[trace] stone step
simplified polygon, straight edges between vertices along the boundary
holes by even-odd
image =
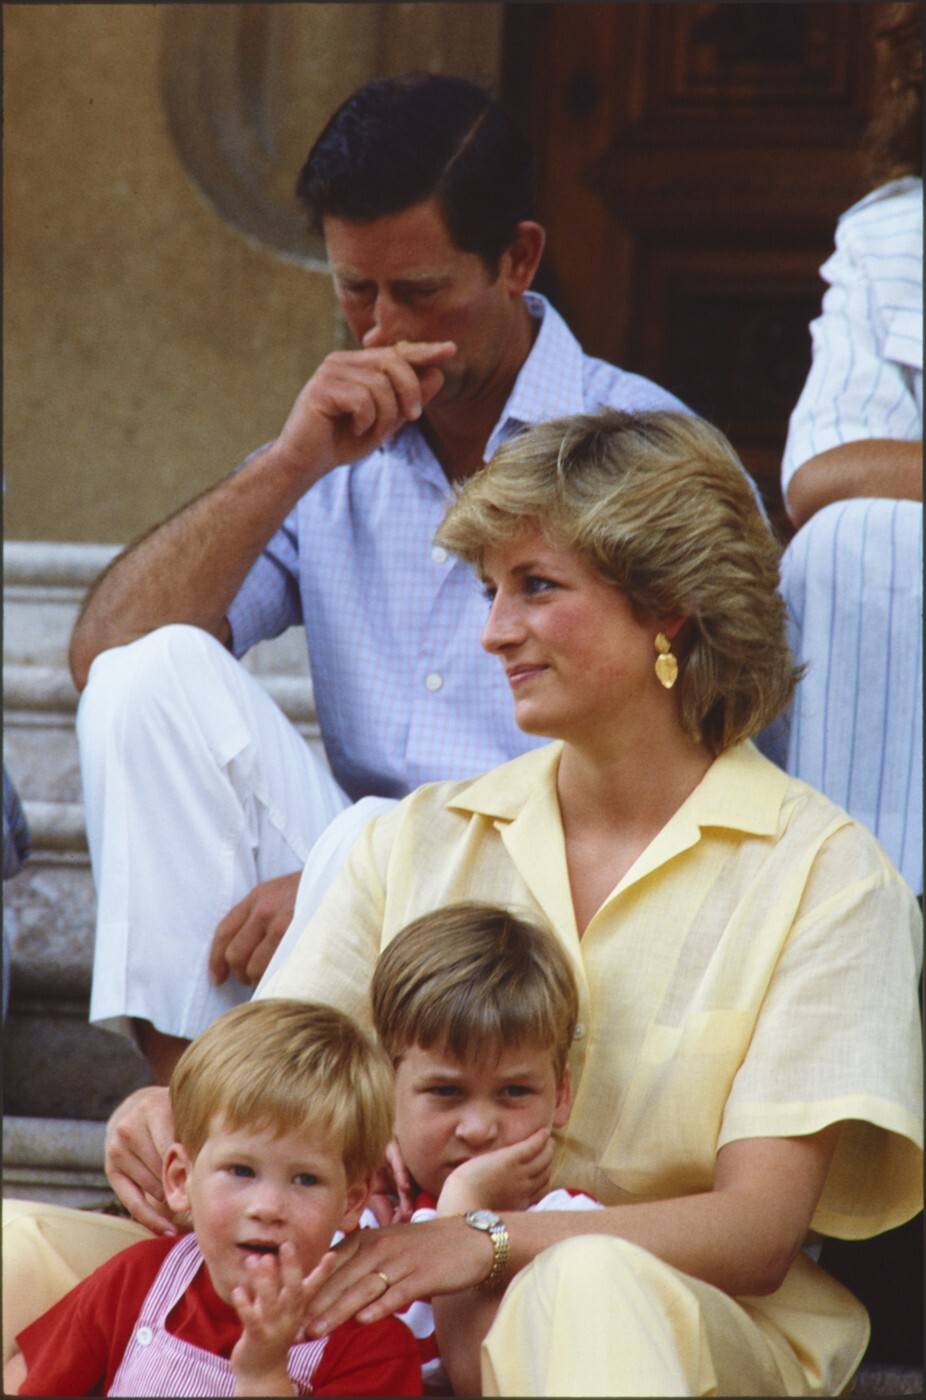
[[[103,1172],[104,1124],[72,1119],[4,1116],[3,1193],[7,1198],[35,1200],[82,1208],[103,1206],[112,1199],[112,1191]]]
[[[88,1024],[95,900],[86,842],[75,721],[78,699],[66,664],[69,638],[87,589],[118,551],[116,546],[7,541],[4,547],[4,759],[20,793],[31,828],[33,850],[23,870],[4,886],[4,926],[11,943],[11,994],[3,1070],[4,1106],[13,1127],[3,1137],[8,1193],[55,1199],[74,1191],[81,1200],[104,1191],[100,1157],[89,1163],[87,1141],[101,1142],[102,1122],[127,1093],[149,1080],[146,1064],[127,1040]],[[243,662],[324,761],[302,629],[293,627],[279,638],[256,646]]]

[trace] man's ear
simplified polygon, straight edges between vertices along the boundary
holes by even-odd
[[[363,1210],[371,1193],[373,1182],[372,1174],[359,1179],[348,1187],[344,1213],[338,1227],[342,1231],[347,1234],[356,1228]]]
[[[552,1129],[558,1129],[563,1128],[568,1120],[572,1102],[572,1090],[570,1068],[566,1066],[557,1089],[554,1112],[552,1123]]]
[[[545,231],[539,223],[525,220],[518,223],[513,239],[502,255],[500,271],[510,292],[518,296],[529,288],[537,271],[545,244]]]
[[[183,1213],[189,1211],[191,1207],[189,1189],[192,1170],[192,1163],[183,1145],[174,1141],[168,1148],[163,1161],[162,1178],[166,1202],[174,1213]]]

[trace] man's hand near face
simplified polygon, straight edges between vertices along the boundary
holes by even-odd
[[[457,351],[452,340],[430,344],[402,342],[393,346],[331,353],[299,393],[279,437],[240,468],[141,539],[112,563],[91,590],[72,636],[69,660],[76,687],[83,690],[93,660],[104,650],[123,645],[173,622],[197,625],[227,645],[231,634],[226,615],[250,567],[301,496],[334,466],[355,462],[405,423],[417,420],[445,382],[441,368]]]
[[[330,353],[297,397],[282,432],[269,451],[314,480],[335,466],[348,464],[371,452],[388,436],[408,422],[415,422],[445,383],[441,367],[457,352],[454,342],[416,343],[401,341],[394,345]]]

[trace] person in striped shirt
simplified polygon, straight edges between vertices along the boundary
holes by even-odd
[[[868,137],[875,188],[838,219],[834,251],[820,270],[826,286],[820,316],[810,325],[814,360],[791,419],[782,467],[782,485],[789,515],[797,531],[782,560],[782,591],[788,605],[790,647],[807,670],[789,713],[761,743],[767,755],[829,796],[875,833],[916,894],[923,891],[922,627],[923,221],[921,96],[922,46],[917,8],[900,4],[885,28],[885,93]]]

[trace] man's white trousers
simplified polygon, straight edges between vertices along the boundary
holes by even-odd
[[[302,869],[314,845],[338,813],[344,814],[312,863],[293,918],[293,934],[300,932],[363,824],[388,801],[372,798],[353,806],[328,771],[258,683],[216,639],[196,627],[171,624],[129,645],[104,652],[94,661],[77,715],[89,847],[98,900],[90,1020],[132,1035],[128,1018],[142,1018],[169,1034],[191,1039],[219,1014],[252,994],[232,976],[217,988],[207,976],[207,952],[218,922],[260,882]]]

